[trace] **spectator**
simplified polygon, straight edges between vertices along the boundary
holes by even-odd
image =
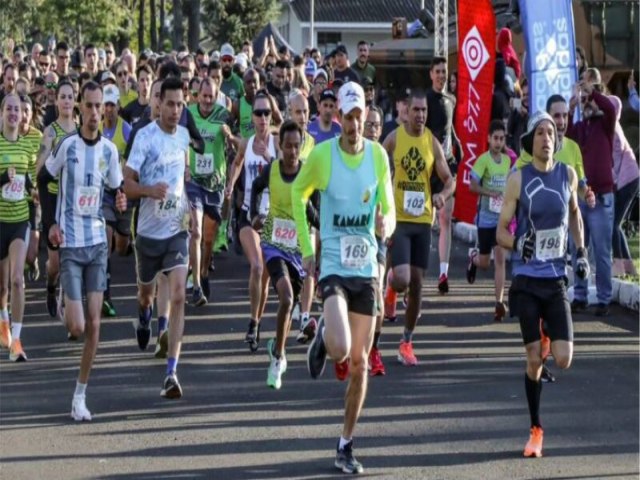
[[[447,86],[448,91],[457,98],[457,93],[458,77],[457,72],[451,72],[449,78],[449,80]]]
[[[338,45],[335,50],[335,67],[333,71],[334,79],[338,79],[342,80],[343,84],[352,81],[360,84],[360,77],[356,71],[349,66],[349,61],[347,49],[344,45]]]
[[[510,29],[505,27],[500,30],[498,37],[498,52],[501,53],[507,67],[513,69],[516,80],[521,78],[521,66],[517,55],[512,44],[512,33]]]
[[[358,57],[353,69],[359,76],[363,85],[368,84],[375,85],[376,81],[376,70],[374,66],[369,63],[369,52],[370,46],[367,41],[361,40],[358,44]]]
[[[586,54],[584,48],[578,45],[576,48],[576,64],[578,72],[578,78],[582,78],[582,76],[588,68],[588,63],[586,59]]]
[[[507,132],[507,145],[519,155],[520,153],[520,138],[527,130],[527,124],[529,115],[528,106],[528,82],[525,77],[521,83],[521,89],[522,95],[518,104],[511,110],[511,114],[508,121]]]
[[[613,145],[613,177],[615,184],[613,236],[613,275],[637,274],[630,252],[627,240],[622,225],[639,190],[638,182],[640,175],[636,158],[619,122],[622,109],[622,101],[614,95],[608,97],[614,106],[616,117],[615,131]]]
[[[585,72],[579,86],[581,96],[572,98],[570,104],[569,125],[567,136],[577,142],[581,149],[586,177],[596,197],[596,204],[594,208],[589,208],[581,201],[580,206],[584,223],[585,245],[591,240],[596,266],[596,285],[598,305],[595,314],[599,316],[608,316],[612,292],[611,270],[612,238],[614,218],[614,207],[613,148],[616,119],[615,108],[605,95],[599,92],[603,89],[599,70],[590,67]],[[572,311],[576,312],[587,309],[588,280],[576,277]],[[573,115],[578,102],[582,102],[582,120],[572,125]]]

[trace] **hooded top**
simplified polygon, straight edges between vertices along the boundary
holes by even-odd
[[[616,114],[616,123],[613,144],[613,171],[614,181],[618,190],[632,182],[637,181],[640,176],[640,174],[634,153],[629,143],[619,122],[622,108],[622,102],[616,95],[610,95],[608,98],[614,106]]]
[[[502,55],[505,61],[507,67],[511,67],[514,71],[517,79],[519,79],[521,74],[521,66],[517,55],[512,45],[512,35],[511,30],[505,27],[501,29],[498,35],[498,50]]]

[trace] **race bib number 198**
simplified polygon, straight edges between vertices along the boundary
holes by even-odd
[[[367,265],[369,261],[369,246],[364,238],[359,236],[346,236],[340,238],[340,243],[341,263],[343,267],[353,269],[359,269]]]
[[[544,261],[561,258],[565,255],[566,249],[566,229],[560,227],[555,229],[539,230],[536,231],[536,259]]]

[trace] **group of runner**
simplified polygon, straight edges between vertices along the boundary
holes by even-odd
[[[446,59],[435,58],[431,67],[433,91],[412,90],[405,100],[406,118],[380,143],[383,115],[379,108],[366,104],[364,88],[353,80],[322,91],[313,128],[309,125],[309,101],[305,91],[290,89],[283,113],[276,98],[260,85],[260,72],[250,67],[228,93],[230,75],[223,56],[222,77],[213,61],[188,102],[177,64],[167,61],[156,73],[147,68],[140,96],[145,101],[139,120],[132,126],[113,113],[126,110],[113,84],[88,80],[79,91],[79,125],[73,115],[74,90],[65,80],[55,85],[56,119],[40,136],[29,127],[30,100],[10,92],[2,100],[2,136],[0,140],[0,346],[8,348],[13,362],[28,359],[21,342],[25,262],[37,269],[36,211],[39,203],[47,249],[47,310],[51,316],[61,315],[72,340],[84,335],[84,349],[70,413],[75,420],[92,420],[86,404],[86,387],[97,349],[101,314],[116,315],[108,294],[110,252],[135,252],[138,289],[134,331],[139,348],[145,350],[151,341],[153,313],[158,319],[155,355],[168,363],[160,394],[172,400],[184,394],[177,373],[183,335],[188,272],[193,282],[192,305],[205,306],[213,294],[208,283],[214,246],[229,233],[241,246],[249,265],[249,323],[244,340],[253,352],[259,348],[261,319],[271,283],[278,297],[276,333],[268,342],[267,386],[280,390],[287,367],[286,345],[293,319],[299,317],[298,342],[309,343],[307,361],[311,378],[322,376],[328,358],[332,358],[338,380],[347,380],[344,427],[336,448],[335,466],[348,474],[364,471],[353,453],[353,433],[366,396],[368,376],[386,374],[378,346],[383,316],[395,321],[397,296],[405,296],[405,323],[396,358],[405,366],[418,365],[411,341],[421,312],[423,283],[429,262],[432,224],[437,210],[441,212],[439,291],[447,293],[451,211],[455,187],[456,143],[452,124],[453,98],[446,95]],[[542,431],[539,415],[542,361],[551,352],[558,367],[567,368],[571,362],[573,333],[565,282],[566,241],[570,232],[578,249],[577,274],[584,279],[589,271],[577,201],[579,175],[574,168],[553,159],[563,145],[556,116],[540,112],[532,117],[521,143],[530,160],[513,174],[509,159],[503,155],[504,125],[491,124],[488,152],[476,161],[471,186],[479,195],[479,252],[471,254],[467,278],[473,283],[476,267],[489,267],[489,254],[494,248],[496,275],[496,321],[504,317],[505,256],[511,251],[513,270],[509,311],[519,318],[527,355],[525,385],[532,426],[524,456],[542,456]],[[310,315],[316,292],[323,302],[318,320]],[[585,189],[580,195],[589,203],[594,195]]]

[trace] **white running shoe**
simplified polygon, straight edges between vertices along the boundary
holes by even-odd
[[[74,395],[72,403],[71,417],[76,421],[91,421],[92,419],[90,411],[86,407],[86,395]]]

